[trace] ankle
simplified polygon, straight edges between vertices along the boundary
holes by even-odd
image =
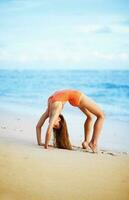
[[[91,144],[96,147],[97,146],[97,142],[93,140],[91,140],[89,144]]]
[[[82,145],[84,145],[88,146],[89,142],[90,141],[84,140],[82,143]]]
[[[85,140],[84,139],[83,143],[89,143],[89,141]]]
[[[82,143],[82,147],[85,149],[89,148],[88,147],[88,143],[89,145],[88,141],[83,141]]]

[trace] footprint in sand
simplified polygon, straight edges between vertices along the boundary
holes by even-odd
[[[5,126],[1,126],[1,129],[6,129],[6,127]]]
[[[101,151],[102,154],[106,154],[114,156],[117,156],[119,154],[111,152],[106,151],[108,152],[104,151]]]

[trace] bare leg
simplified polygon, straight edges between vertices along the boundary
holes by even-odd
[[[104,120],[104,118],[103,113],[101,116],[97,117],[97,119],[94,125],[94,128],[93,135],[89,144],[90,148],[94,151],[92,152],[97,152],[97,148],[98,140],[100,134],[100,130],[101,131]]]
[[[87,116],[87,118],[84,124],[84,140],[82,144],[82,146],[83,148],[88,150],[89,144],[88,146],[89,143],[91,130],[92,122],[92,115],[88,110],[83,108],[83,110],[81,107],[81,111]]]
[[[80,106],[79,106],[81,110],[88,109],[88,111],[89,111],[94,114],[97,118],[94,125],[94,129],[92,138],[89,144],[89,146],[92,150],[93,152],[97,152],[97,148],[98,140],[102,127],[104,120],[104,114],[100,107],[94,102],[86,96],[84,95],[83,94],[80,102]]]

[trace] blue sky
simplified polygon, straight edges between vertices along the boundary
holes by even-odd
[[[129,0],[48,0],[1,0],[0,3],[0,68],[8,68],[10,69],[15,68],[19,69],[24,68],[28,69],[32,68],[37,69],[37,68],[46,69],[129,69]]]

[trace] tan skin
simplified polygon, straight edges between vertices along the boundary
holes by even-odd
[[[98,140],[102,127],[104,120],[105,117],[103,112],[99,106],[93,101],[88,97],[82,93],[81,97],[80,98],[80,102],[78,107],[86,116],[86,120],[84,124],[84,141],[82,142],[82,146],[84,149],[88,149],[90,147],[91,149],[94,153],[97,152],[97,148]],[[64,105],[64,103],[60,101],[56,101],[56,102],[51,103],[45,112],[41,117],[36,127],[37,139],[38,145],[45,145],[43,146],[47,149],[50,145],[49,144],[51,136],[52,130],[54,128],[59,128],[60,125],[59,120],[60,122],[59,113],[60,115]],[[49,124],[46,132],[45,143],[46,144],[42,144],[41,141],[41,129],[43,125],[47,118],[49,118]],[[91,140],[90,139],[91,126],[93,122],[93,115],[97,116],[96,117],[96,120],[94,124],[93,130],[93,134]]]

